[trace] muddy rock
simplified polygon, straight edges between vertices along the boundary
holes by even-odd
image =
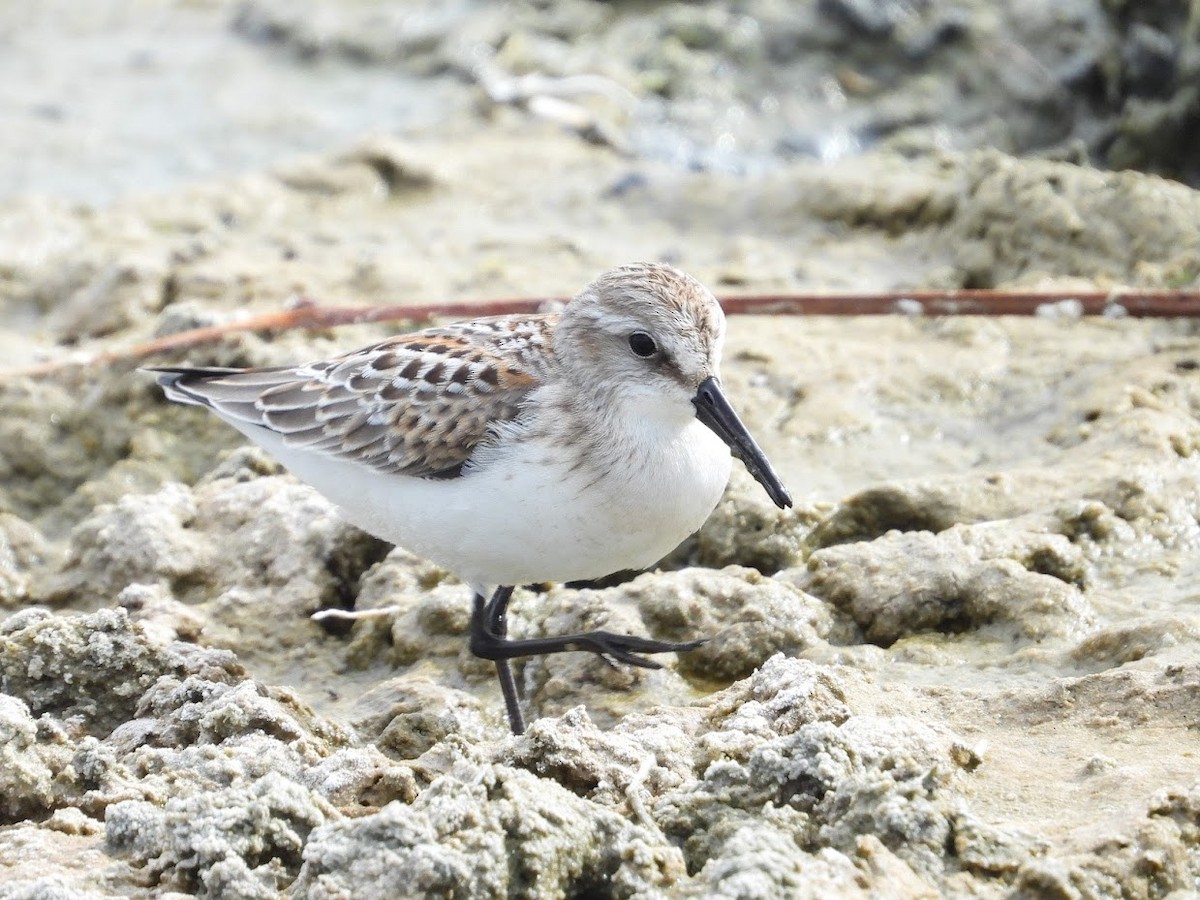
[[[6,693],[26,704],[34,715],[50,714],[77,732],[103,736],[132,717],[141,697],[161,676],[182,671],[187,663],[182,655],[149,642],[123,611],[106,609],[87,616],[59,617],[32,610],[0,623],[0,679]]]
[[[264,735],[287,747],[287,751],[308,763],[321,759],[328,753],[330,745],[346,744],[350,738],[345,731],[320,720],[285,691],[268,689],[249,680],[230,680],[233,684],[209,679],[225,673],[203,670],[184,679],[162,678],[142,698],[137,711],[138,715],[110,735],[112,743],[125,749],[141,747],[186,747],[257,739]]]
[[[200,489],[194,529],[228,534],[239,552],[231,559],[225,558],[230,570],[218,588],[226,592],[250,583],[267,587],[275,613],[300,617],[324,606],[344,606],[352,599],[360,574],[387,552],[387,545],[346,524],[329,502],[288,476],[234,482],[216,481]],[[277,548],[291,548],[289,553],[280,553]]]
[[[1186,616],[1149,616],[1135,618],[1118,624],[1094,629],[1070,651],[1072,658],[1086,667],[1111,668],[1162,653],[1167,653],[1192,642],[1200,635],[1200,622]]]
[[[397,549],[363,575],[355,600],[355,609],[360,612],[379,611],[379,617],[374,620],[368,618],[356,624],[348,654],[351,663],[364,666],[381,657],[395,665],[410,665],[423,658],[458,655],[465,641],[471,613],[470,590],[440,568],[401,549]]]
[[[760,486],[748,478],[736,480],[714,512],[697,534],[663,565],[670,567],[678,556],[685,556],[690,563],[708,568],[722,568],[726,566],[743,566],[756,569],[766,575],[800,564],[806,551],[805,539],[812,527],[819,519],[818,511],[811,508],[778,509],[763,493]]]
[[[127,858],[151,881],[190,891],[202,888],[210,894],[252,897],[272,897],[291,880],[310,832],[326,821],[326,815],[307,790],[280,775],[270,772],[259,778],[196,795],[171,799],[161,808],[150,802],[129,800],[110,805],[105,818],[106,847],[110,852]]]
[[[86,825],[50,820],[40,826],[27,823],[5,830],[0,836],[0,850],[11,863],[6,865],[4,883],[0,885],[0,898],[7,900],[33,900],[37,898],[99,900],[112,896],[114,892],[135,893],[142,888],[135,880],[128,878],[104,851],[102,841],[97,839],[96,832],[103,824],[90,819]],[[47,871],[48,860],[55,860],[52,872]]]
[[[449,773],[434,781],[410,806],[392,802],[377,814],[317,829],[306,847],[304,864],[293,891],[300,897],[329,897],[347,893],[433,897],[460,891],[482,897],[519,895],[554,896],[601,888],[619,897],[666,888],[685,874],[677,851],[663,845],[655,831],[615,812],[583,801],[562,787],[526,772],[498,765],[484,766],[461,761]]]
[[[156,493],[128,496],[112,506],[102,505],[72,532],[66,564],[46,580],[39,593],[51,604],[88,597],[93,604],[116,603],[139,608],[135,615],[149,619],[165,606],[184,601],[193,608],[171,626],[193,636],[206,631],[212,639],[263,616],[281,616],[301,631],[317,632],[306,616],[324,606],[343,607],[353,602],[360,574],[386,553],[387,546],[345,523],[326,500],[288,476],[250,477],[239,467],[225,477],[215,477],[194,490],[170,483]],[[211,540],[215,533],[223,536],[217,544]],[[290,546],[290,554],[275,551]]]
[[[583,701],[592,715],[604,720],[626,714],[652,703],[683,703],[692,692],[673,663],[672,654],[656,655],[662,669],[615,665],[595,654],[563,653],[520,661],[519,677],[537,715],[562,715]],[[638,582],[602,589],[556,587],[546,594],[524,594],[513,599],[509,634],[531,637],[568,634],[599,630],[644,636],[671,641],[691,639],[690,624],[678,619],[653,621],[643,614],[631,591]],[[494,667],[473,662],[463,664],[478,678],[494,682]]]
[[[196,514],[196,506],[190,491],[181,484],[172,484],[156,494],[126,496],[112,506],[101,507],[73,531],[67,563],[46,592],[48,600],[89,594],[94,605],[108,605],[129,584],[161,581],[168,586],[182,590],[189,582],[197,580],[210,561],[211,550],[191,526]]]
[[[1195,870],[1187,855],[1196,843],[1196,830],[1200,823],[1196,787],[1183,791],[1163,791],[1152,799],[1142,819],[1136,822],[1130,835],[1119,840],[1096,837],[1088,852],[1052,860],[1030,859],[1021,866],[1015,880],[1016,889],[1034,896],[1053,896],[1067,890],[1103,895],[1114,890],[1169,896],[1175,893],[1185,896],[1195,888]]]
[[[53,551],[38,530],[17,516],[9,514],[0,514],[0,608],[12,609],[20,605],[28,596],[30,571],[47,561]]]
[[[776,657],[750,680],[748,698],[740,685],[714,697],[710,731],[703,736],[693,779],[659,796],[652,809],[665,834],[682,841],[689,871],[697,874],[688,889],[732,897],[739,882],[790,885],[811,867],[823,879],[846,878],[871,855],[872,846],[861,841],[872,834],[886,847],[904,846],[892,865],[918,895],[945,874],[944,844],[957,812],[953,783],[957,766],[955,736],[937,733],[914,721],[855,715],[842,700],[849,687],[811,663]],[[779,846],[806,846],[819,833],[820,853],[778,853]],[[765,831],[762,851],[747,856],[747,839],[761,825]],[[887,867],[890,854],[882,853],[878,864]]]
[[[410,675],[386,680],[372,688],[355,702],[353,721],[356,733],[393,759],[414,760],[452,736],[471,741],[480,741],[491,731],[494,712],[488,703],[470,692],[448,686],[444,681],[416,675]]]
[[[352,815],[365,810],[375,810],[396,799],[410,804],[419,791],[418,780],[412,768],[394,763],[374,748],[350,746],[339,749],[302,772],[302,782],[335,807]]]
[[[227,652],[152,646],[120,610],[72,618],[39,615],[12,616],[5,624],[2,718],[6,736],[2,765],[6,819],[13,821],[57,810],[43,827],[62,831],[81,808],[105,821],[76,832],[101,837],[109,853],[128,860],[143,878],[191,890],[203,883],[208,891],[267,896],[294,877],[298,851],[310,830],[337,814],[314,788],[358,801],[358,793],[336,774],[351,767],[323,762],[350,739],[345,731],[316,717],[284,691],[266,689],[249,680]],[[363,793],[390,769],[386,763],[376,765],[372,778],[357,781]],[[297,774],[323,763],[322,774],[310,775],[311,788],[294,779]]]
[[[1033,4],[824,2],[796,9],[761,0],[732,11],[711,3],[654,9],[566,2],[549,12],[536,2],[513,2],[502,17],[489,8],[432,9],[421,3],[401,16],[369,4],[350,12],[326,0],[293,4],[259,0],[241,5],[233,27],[304,58],[343,59],[424,74],[454,71],[480,85],[489,105],[515,105],[526,119],[549,118],[642,156],[695,168],[761,174],[789,157],[836,161],[880,145],[909,156],[949,146],[962,150],[991,145],[1019,155],[1038,151],[1066,156],[1089,152],[1117,167],[1144,165],[1175,175],[1195,175],[1187,160],[1186,139],[1195,127],[1195,93],[1189,90],[1196,38],[1187,5],[1131,13],[1124,4],[1077,0],[1049,9]],[[556,81],[585,73],[599,82],[564,93]],[[777,85],[806,85],[807,90],[778,90]]]
[[[699,712],[680,710],[665,718],[647,714],[630,716],[611,733],[597,727],[582,707],[578,707],[555,719],[535,721],[506,755],[506,760],[543,778],[551,779],[577,795],[611,807],[643,803],[645,796],[656,796],[664,790],[679,786],[694,777],[695,759],[690,747],[702,717]],[[639,805],[639,815],[646,815]]]
[[[708,860],[693,882],[683,887],[679,895],[689,897],[735,898],[750,895],[783,895],[811,900],[832,896],[868,899],[874,892],[865,886],[876,881],[887,883],[889,894],[898,898],[931,898],[939,896],[935,888],[918,876],[875,837],[868,835],[859,839],[859,852],[852,857],[831,849],[824,849],[815,854],[796,853],[794,833],[787,826],[786,818],[771,810],[757,823],[748,822],[737,828],[724,844],[721,856]]]
[[[1135,277],[1140,282],[1170,287],[1195,278],[1194,258],[1200,246],[1200,234],[1181,224],[1200,215],[1200,198],[1183,185],[1134,173],[1100,172],[1063,163],[1025,162],[1017,167],[1009,157],[994,153],[982,153],[970,159],[965,170],[964,192],[951,223],[948,236],[956,249],[964,287],[991,287],[1019,279],[1029,281],[1058,272],[1081,274],[1102,281],[1124,283]]]
[[[744,762],[758,742],[769,736],[792,734],[803,725],[823,721],[840,725],[851,716],[847,702],[847,686],[841,673],[804,661],[775,655],[749,677],[714,695],[705,708],[705,717],[720,728],[699,735],[699,741],[711,760],[727,758]]]
[[[638,606],[645,620],[672,637],[686,628],[687,634],[706,637],[707,643],[681,657],[679,665],[681,672],[719,682],[730,682],[747,676],[778,651],[796,654],[821,643],[832,625],[828,607],[779,579],[766,578],[755,570],[730,566],[717,572],[690,569],[653,579],[638,579],[625,590]]]
[[[6,451],[0,455],[0,510],[14,514],[55,536],[78,522],[78,516],[93,505],[76,492],[86,482],[104,478],[112,466],[127,455],[131,428],[125,416],[105,412],[124,405],[130,386],[122,378],[90,384],[80,377],[68,377],[64,383],[7,378],[0,387],[0,401],[5,413],[0,420],[0,437]],[[153,478],[134,478],[124,484],[124,492],[139,482],[149,488],[157,485]]]
[[[52,783],[55,773],[43,758],[45,750],[37,741],[37,723],[31,716],[26,704],[12,696],[0,694],[0,799],[0,815],[4,822],[15,822],[51,808],[54,795]]]
[[[888,645],[906,635],[930,629],[951,632],[1002,625],[1010,637],[1036,641],[1080,632],[1094,617],[1083,595],[1073,584],[1032,569],[1033,561],[1051,553],[1058,544],[1070,545],[1059,536],[1030,535],[1033,546],[1014,548],[1016,557],[991,555],[997,550],[966,541],[970,529],[956,528],[936,535],[929,532],[889,532],[873,542],[842,545],[813,552],[801,582],[807,591],[849,612],[870,641]]]
[[[192,607],[175,599],[169,587],[161,583],[150,584],[135,582],[126,587],[115,597],[115,603],[128,612],[131,621],[137,623],[151,643],[166,645],[178,640],[190,643],[196,642],[202,636],[206,618]]]
[[[602,630],[680,642],[704,638],[706,642],[694,650],[656,656],[661,669],[614,665],[597,655],[566,653],[517,662],[534,708],[542,715],[559,715],[583,701],[591,713],[602,718],[621,716],[652,703],[684,703],[693,695],[689,682],[721,687],[750,673],[773,654],[783,651],[795,654],[824,646],[823,636],[832,626],[828,607],[784,581],[764,577],[757,570],[728,567],[720,572],[695,568],[641,576],[625,584],[603,590],[556,588],[544,595],[520,594],[515,597],[510,618],[512,633],[533,637]],[[464,658],[460,664],[465,673],[488,684],[494,678],[492,666]]]

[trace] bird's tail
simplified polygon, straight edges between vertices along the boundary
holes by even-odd
[[[191,388],[211,379],[238,373],[240,369],[213,367],[146,367],[140,370],[152,373],[156,376],[157,383],[162,387],[167,398],[178,403],[208,407],[212,406],[211,401],[203,394]]]

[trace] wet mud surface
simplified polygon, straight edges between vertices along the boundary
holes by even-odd
[[[1043,315],[1025,319],[731,318],[723,374],[730,395],[798,501],[779,512],[740,467],[713,518],[656,570],[588,587],[535,586],[514,595],[511,630],[521,638],[598,628],[709,643],[653,672],[573,653],[520,662],[518,683],[535,721],[522,738],[509,736],[491,665],[468,654],[469,592],[448,573],[346,526],[332,507],[203,411],[169,405],[133,361],[72,365],[136,342],[309,299],[344,305],[570,294],[602,268],[638,258],[668,259],[723,293],[982,286],[1092,289],[1195,286],[1200,237],[1193,157],[1169,152],[1195,132],[1196,9],[1172,5],[875,3],[618,5],[412,6],[259,3],[168,6],[155,21],[100,5],[65,30],[27,10],[0,18],[16,64],[36,41],[109,48],[120,64],[94,70],[112,105],[145,47],[186,98],[268,70],[288,93],[318,81],[305,144],[286,115],[173,174],[145,144],[93,179],[136,125],[38,78],[0,101],[29,115],[0,145],[27,173],[0,185],[0,897],[832,897],[1191,897],[1200,879],[1200,334],[1191,322]],[[202,365],[268,365],[322,357],[389,332],[377,326],[238,336],[170,358]],[[218,104],[180,119],[181,134],[206,146],[231,125]],[[514,77],[603,75],[602,89],[574,95]],[[364,125],[380,102],[425,108],[429,117]],[[310,618],[321,609],[378,611],[352,624]],[[362,106],[337,120],[319,112],[346,104],[348,90]],[[50,360],[64,366],[36,377],[11,371]],[[230,72],[202,63],[228,44]]]

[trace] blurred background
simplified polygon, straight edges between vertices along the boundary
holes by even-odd
[[[507,109],[554,121],[636,158],[751,177],[800,157],[833,162],[878,147],[909,155],[983,147],[1159,173],[1194,184],[1200,175],[1200,155],[1195,150],[1200,112],[1200,41],[1196,4],[1169,0],[1004,0],[744,0],[740,2],[557,2],[268,0],[145,2],[47,0],[34,4],[7,3],[0,10],[0,198],[33,193],[100,206],[129,193],[169,189],[173,184],[254,170],[291,155],[339,149],[368,131],[399,135],[455,127],[477,127],[480,135]]]

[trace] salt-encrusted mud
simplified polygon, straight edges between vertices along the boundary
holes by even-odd
[[[131,360],[0,378],[0,898],[204,895],[215,897],[575,896],[680,897],[1185,897],[1200,889],[1200,589],[1200,339],[1191,323],[1121,319],[1119,303],[1106,320],[1032,319],[732,319],[724,369],[729,391],[799,502],[781,513],[741,469],[711,521],[653,572],[586,587],[535,586],[515,594],[511,630],[524,637],[602,627],[707,644],[656,672],[611,665],[584,653],[524,661],[516,669],[533,724],[523,738],[508,735],[492,667],[467,653],[468,591],[448,573],[347,527],[332,508],[203,411],[170,406]],[[93,210],[32,196],[0,204],[0,342],[8,368],[117,350],[139,340],[280,307],[298,294],[328,303],[385,303],[505,295],[566,296],[607,265],[638,258],[669,258],[721,291],[1055,284],[1065,289],[1195,285],[1200,194],[1175,182],[987,151],[932,153],[916,119],[867,155],[822,165],[795,149],[751,179],[722,169],[686,172],[644,147],[651,124],[631,123],[633,157],[508,108],[408,137],[363,136],[329,152]],[[905,59],[960,46],[947,4],[921,4],[888,25],[884,4],[818,3],[808,28],[771,32],[773,53],[805,34],[844,50],[832,21]],[[357,53],[364,65],[385,65],[397,48],[363,42],[365,18],[309,18],[259,2],[242,6],[235,28],[312,54]],[[544,33],[501,41],[500,62],[568,75],[646,26],[639,13],[571,3],[555,26],[566,36],[592,22],[596,44],[573,64]],[[696,3],[664,13],[671,89],[685,97],[741,34],[713,7]],[[252,366],[319,357],[384,334],[385,325],[314,334],[245,335],[188,351],[191,363]],[[1148,3],[1110,48],[1142,91],[1172,14]],[[1183,117],[1156,133],[1186,133],[1187,88],[1138,104],[1111,92],[1108,113],[1075,125],[1088,140],[1160,105]],[[462,61],[436,18],[404,57]],[[1047,124],[1056,94],[1018,121],[1034,148],[1054,144]],[[665,103],[655,127],[702,130],[684,106]],[[968,108],[950,116],[968,146],[987,142]],[[603,72],[633,90],[640,61],[619,60]],[[513,27],[483,13],[470,26],[493,42]],[[379,613],[351,625],[311,613],[346,608]],[[1114,27],[1119,15],[1081,2],[1073,14]],[[965,21],[972,42],[987,31],[978,16]]]

